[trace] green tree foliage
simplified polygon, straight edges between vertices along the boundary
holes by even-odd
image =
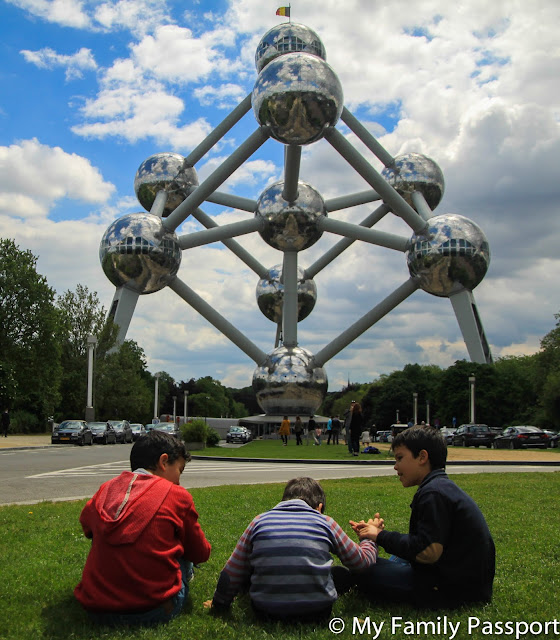
[[[52,414],[60,398],[59,387],[61,374],[60,355],[60,316],[54,304],[54,290],[49,287],[45,278],[36,272],[37,258],[29,251],[22,251],[11,239],[0,239],[0,361],[2,376],[0,381],[4,395],[3,401],[14,410],[22,409],[36,416],[39,424],[43,424],[48,415]]]
[[[560,429],[560,314],[555,314],[556,326],[544,336],[541,342],[541,350],[537,356],[536,374],[535,378],[540,402],[540,427]]]
[[[127,419],[132,422],[141,422],[145,423],[151,420],[151,414],[153,399],[146,381],[146,362],[143,350],[133,341],[127,340],[117,349],[106,355],[104,359],[97,362],[95,408],[96,406],[96,418],[100,420],[117,419]]]
[[[117,329],[110,320],[106,321],[106,313],[95,292],[90,292],[87,287],[78,284],[75,292],[69,290],[59,297],[56,302],[60,314],[62,331],[61,340],[62,371],[61,386],[61,401],[55,417],[59,420],[69,417],[83,417],[86,403],[88,352],[87,340],[90,335],[97,339],[97,358],[102,358],[114,343]]]

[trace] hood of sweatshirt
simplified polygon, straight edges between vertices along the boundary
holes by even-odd
[[[174,484],[165,479],[149,474],[124,471],[120,476],[102,485],[93,499],[93,505],[100,519],[92,529],[95,537],[95,529],[102,531],[105,539],[109,544],[116,545],[129,544],[135,542],[154,517]]]

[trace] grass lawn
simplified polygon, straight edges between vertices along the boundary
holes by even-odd
[[[214,447],[207,447],[202,450],[197,450],[191,453],[198,455],[226,457],[275,458],[281,459],[328,460],[353,461],[357,459],[348,453],[347,444],[331,445],[326,445],[326,440],[319,446],[314,446],[310,437],[309,445],[304,437],[302,446],[296,446],[295,438],[291,437],[287,446],[283,446],[280,439],[254,440],[243,446],[232,448],[220,446]],[[372,461],[394,459],[393,455],[389,452],[390,444],[372,443],[372,445],[380,449],[380,454],[360,454],[359,459]]]
[[[204,488],[192,490],[203,528],[213,547],[211,559],[196,574],[187,611],[169,624],[152,629],[116,630],[92,626],[71,593],[79,579],[91,542],[83,537],[78,518],[85,501],[0,507],[0,639],[5,640],[85,640],[91,638],[165,640],[263,640],[321,640],[335,637],[326,625],[287,625],[259,623],[253,615],[247,597],[238,598],[227,618],[215,617],[203,609],[203,602],[212,596],[218,575],[243,530],[255,514],[266,510],[279,501],[283,490],[280,484]],[[515,627],[500,634],[496,622],[533,623],[531,633],[520,627],[517,638],[555,638],[559,630],[539,633],[540,627],[558,617],[560,606],[560,549],[558,543],[558,497],[560,490],[560,473],[454,475],[453,479],[477,501],[487,519],[497,547],[497,570],[494,599],[489,605],[448,612],[417,611],[404,606],[374,606],[353,592],[344,596],[335,604],[333,615],[347,623],[339,638],[375,638],[374,625],[384,624],[379,638],[384,640],[413,638],[450,639],[452,632],[444,627],[445,619],[460,625],[455,639],[516,639]],[[351,534],[348,520],[369,516],[378,509],[385,518],[388,529],[407,530],[410,504],[415,489],[402,489],[395,477],[322,481],[327,495],[327,511]],[[467,627],[470,619],[481,623],[477,629]]]

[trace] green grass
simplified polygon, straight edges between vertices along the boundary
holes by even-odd
[[[295,438],[291,438],[287,446],[283,446],[280,439],[255,440],[238,448],[214,447],[207,447],[203,450],[193,451],[193,455],[197,455],[228,457],[236,457],[292,459],[315,460],[336,460],[347,461],[357,459],[350,455],[346,444],[332,445],[326,445],[326,440],[319,446],[314,446],[310,438],[309,445],[304,437],[302,446],[296,446]],[[378,454],[360,454],[359,459],[372,461],[394,459],[393,455],[388,451],[382,451]]]
[[[334,636],[325,625],[288,625],[261,623],[253,616],[246,596],[238,598],[227,618],[215,617],[203,609],[203,602],[212,596],[218,575],[244,528],[255,514],[266,510],[279,501],[284,486],[280,484],[198,488],[192,491],[203,528],[213,546],[212,557],[196,574],[186,612],[170,623],[154,629],[114,630],[92,626],[71,593],[79,579],[91,543],[82,536],[78,518],[84,502],[42,503],[31,506],[11,506],[0,508],[0,637],[4,640],[85,640],[91,638],[165,640],[191,639],[195,640],[330,639]],[[453,624],[460,623],[457,639],[487,640],[500,637],[507,640],[516,636],[492,634],[487,626],[469,632],[467,627],[469,616],[493,623],[500,621],[546,622],[558,617],[560,601],[560,560],[557,505],[560,488],[560,473],[453,475],[454,480],[475,499],[486,516],[497,546],[497,570],[494,599],[491,604],[446,613]],[[327,494],[327,511],[349,532],[348,520],[369,516],[378,509],[385,518],[388,529],[407,530],[409,507],[415,489],[403,489],[394,477],[322,481]],[[415,634],[404,628],[391,630],[390,624],[402,616],[402,622],[436,624],[446,612],[416,611],[405,606],[373,606],[357,594],[349,593],[335,604],[333,615],[342,618],[348,626],[339,638],[373,638],[375,632],[364,627],[351,628],[355,619],[385,624],[380,639],[449,638],[450,634],[426,632]],[[533,633],[519,638],[554,638],[554,634]]]

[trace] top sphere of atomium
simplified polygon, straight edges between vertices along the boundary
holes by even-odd
[[[312,354],[308,351],[300,347],[289,347],[281,346],[268,355],[266,361],[255,370],[253,377],[253,388],[260,406],[267,415],[286,415],[293,414],[310,415],[314,414],[321,404],[325,396],[328,385],[328,379],[324,368],[315,365]]]
[[[264,190],[258,200],[254,216],[261,216],[265,222],[264,229],[259,232],[264,241],[274,248],[283,251],[300,251],[308,248],[317,242],[323,234],[318,225],[319,217],[327,215],[325,203],[320,194],[307,183],[300,181],[298,185],[298,197],[292,202],[285,201],[283,195],[284,182],[280,181],[271,185]]]
[[[256,294],[257,302],[260,310],[271,321],[277,323],[281,323],[283,315],[284,287],[282,280],[283,265],[279,264],[269,269],[267,277],[260,279],[257,285]],[[304,277],[304,270],[298,267],[297,295],[298,313],[298,322],[302,321],[310,314],[314,307],[317,299],[317,289],[313,279]]]
[[[269,30],[261,39],[257,48],[255,56],[256,71],[260,73],[267,64],[276,58],[287,53],[298,52],[303,52],[315,55],[326,61],[326,54],[324,46],[318,35],[311,29],[305,25],[294,23],[282,23]]]
[[[113,222],[108,228],[101,241],[99,255],[103,271],[110,281],[117,287],[125,285],[139,294],[149,294],[163,289],[177,274],[181,261],[181,252],[176,234],[164,228],[162,218],[153,214],[141,212],[126,215]]]
[[[436,208],[444,195],[444,179],[442,171],[434,161],[423,155],[416,153],[408,153],[396,157],[394,166],[383,169],[382,175],[389,184],[413,207],[412,194],[416,190],[422,193],[428,205],[432,210]]]
[[[134,189],[139,202],[146,210],[150,212],[158,191],[167,191],[167,200],[163,212],[165,218],[189,195],[191,187],[195,187],[199,184],[196,170],[192,167],[187,165],[184,157],[180,154],[169,152],[163,152],[151,156],[142,163],[137,171],[134,182]]]
[[[260,125],[268,127],[270,134],[275,140],[288,145],[304,145],[312,143],[322,138],[327,128],[335,126],[339,119],[344,105],[342,87],[336,74],[326,62],[317,56],[306,53],[291,53],[277,57],[265,66],[258,76],[252,94],[252,105],[255,117]]]
[[[429,220],[429,227],[421,234],[414,234],[410,241],[410,247],[407,253],[407,263],[411,277],[419,276],[422,290],[440,297],[446,297],[463,289],[473,290],[483,279],[488,269],[490,261],[490,251],[488,242],[482,230],[473,222],[467,218],[456,214],[447,214],[433,217]]]

